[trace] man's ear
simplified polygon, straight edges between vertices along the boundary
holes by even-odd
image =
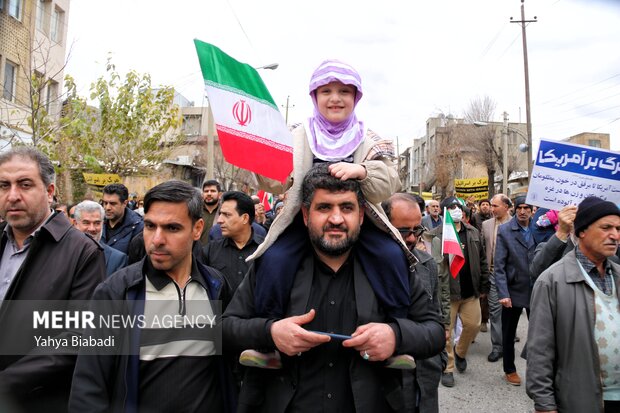
[[[307,207],[302,205],[302,208],[301,208],[304,221],[304,223],[307,227],[308,224],[308,221],[309,211]]]
[[[360,208],[360,217],[359,219],[360,223],[360,227],[363,224],[365,213],[366,208],[363,204]]]
[[[193,227],[192,232],[192,239],[195,241],[199,240],[200,238],[205,224],[203,218],[199,218],[196,222]]]

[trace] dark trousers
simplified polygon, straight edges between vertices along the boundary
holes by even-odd
[[[486,324],[489,320],[489,310],[488,297],[486,294],[484,297],[480,297],[481,315],[481,322],[482,324]]]
[[[502,307],[502,330],[503,352],[503,369],[506,374],[516,372],[516,367],[514,362],[515,356],[514,341],[520,316],[523,310],[523,307],[513,307],[510,308]],[[529,320],[529,308],[526,308],[526,312]]]

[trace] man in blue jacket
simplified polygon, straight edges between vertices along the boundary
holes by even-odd
[[[143,231],[143,220],[141,216],[127,207],[128,201],[128,190],[123,184],[115,183],[106,186],[103,190],[103,205],[106,218],[104,224],[101,242],[126,254],[128,254],[129,245],[132,238]]]
[[[507,223],[500,225],[498,231],[494,258],[495,278],[498,294],[499,302],[502,306],[503,367],[506,380],[511,385],[519,386],[521,382],[514,363],[514,341],[520,316],[525,307],[529,317],[529,308],[531,289],[529,266],[534,254],[536,244],[529,225],[532,214],[532,206],[526,203],[525,195],[515,199],[515,216]]]

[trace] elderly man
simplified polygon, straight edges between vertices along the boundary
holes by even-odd
[[[75,227],[79,230],[91,236],[95,241],[100,242],[103,229],[103,220],[105,212],[102,206],[96,202],[87,200],[80,203],[75,206],[74,214]],[[104,250],[106,269],[106,275],[108,276],[127,265],[127,255],[105,244],[101,244]]]
[[[154,337],[154,324],[146,324],[139,332],[133,331],[123,337],[129,350],[112,355],[80,354],[75,371],[69,408],[73,412],[119,412],[123,411],[144,412],[206,411],[223,412],[228,404],[226,381],[222,380],[227,373],[222,357],[217,355],[214,343],[199,335],[183,336],[183,328],[170,328],[176,332]],[[129,306],[145,320],[153,320],[157,315],[161,319],[196,314],[213,315],[216,311],[214,300],[226,300],[231,293],[220,273],[202,264],[193,253],[194,243],[199,240],[203,229],[202,200],[199,191],[183,181],[167,181],[149,189],[144,198],[145,218],[144,239],[147,255],[140,261],[118,271],[97,287],[93,299],[111,302],[127,301]],[[174,311],[161,315],[158,311],[165,302],[173,302]]]
[[[620,412],[620,355],[617,351],[620,347],[620,266],[609,259],[616,253],[620,239],[620,211],[614,203],[595,197],[587,197],[579,204],[574,223],[574,230],[578,240],[578,245],[540,275],[533,287],[528,335],[528,347],[526,391],[533,400],[536,412]]]
[[[515,364],[514,341],[519,320],[524,307],[529,317],[529,310],[531,287],[529,265],[533,258],[536,243],[530,229],[530,222],[532,214],[532,206],[526,203],[526,196],[518,196],[515,201],[515,215],[508,223],[501,225],[498,230],[494,258],[494,272],[499,301],[502,306],[502,317],[503,365],[506,381],[512,385],[521,385],[521,379],[517,373]]]
[[[243,281],[223,317],[224,343],[233,349],[258,348],[269,350],[277,349],[283,356],[280,370],[247,368],[239,399],[239,410],[256,412],[315,411],[415,411],[416,388],[411,372],[385,368],[385,360],[396,354],[407,354],[419,359],[431,357],[439,353],[444,345],[444,332],[436,309],[428,305],[428,295],[416,277],[406,276],[410,283],[410,303],[405,314],[387,315],[384,299],[394,292],[385,290],[363,270],[354,251],[364,220],[364,201],[359,182],[355,180],[341,180],[330,175],[327,164],[318,164],[309,171],[303,182],[303,221],[307,228],[308,239],[300,268],[296,272],[293,284],[287,292],[289,299],[284,318],[274,319],[256,314],[255,274],[252,269]]]
[[[447,277],[441,280],[442,287],[440,291],[437,265],[430,254],[415,248],[425,228],[421,226],[422,215],[418,201],[412,194],[404,193],[397,193],[381,204],[391,223],[401,234],[407,246],[419,261],[415,266],[415,276],[420,278],[426,289],[430,300],[429,304],[442,314],[444,327],[447,331],[450,322],[449,307],[449,286]],[[440,354],[427,359],[417,360],[416,377],[420,392],[420,398],[418,408],[420,412],[439,412],[438,395],[438,387],[443,369],[444,360],[447,361],[447,353]]]
[[[442,225],[443,221],[442,220],[440,206],[439,202],[436,200],[430,200],[427,206],[428,214],[422,218],[422,225],[428,229],[432,229]]]
[[[509,213],[512,203],[510,199],[504,194],[496,194],[491,200],[491,209],[493,214],[493,218],[487,220],[482,223],[482,230],[481,232],[484,242],[489,272],[490,289],[487,297],[488,309],[487,317],[490,321],[492,350],[487,358],[489,362],[495,362],[503,357],[502,336],[502,326],[501,321],[502,307],[499,302],[494,274],[494,257],[496,245],[496,240],[499,226],[509,221],[511,217]],[[486,328],[486,321],[483,314],[483,321]]]
[[[0,154],[0,215],[7,220],[0,225],[0,329],[4,341],[27,343],[32,339],[25,326],[32,325],[32,312],[29,317],[8,304],[13,300],[88,300],[95,288],[105,277],[104,256],[100,246],[92,239],[71,226],[65,214],[51,211],[50,205],[55,189],[55,174],[53,165],[47,157],[36,149],[28,147],[20,147]],[[4,354],[0,356],[0,411],[35,411],[58,412],[66,411],[75,360],[75,356],[46,354],[34,346],[25,348],[21,356]]]

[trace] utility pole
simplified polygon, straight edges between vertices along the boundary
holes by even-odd
[[[522,38],[524,62],[525,87],[526,101],[526,115],[528,154],[528,185],[531,180],[532,168],[532,131],[530,111],[529,75],[528,66],[526,30],[526,23],[537,22],[537,17],[534,16],[533,20],[525,20],[524,3],[525,0],[521,0],[521,20],[513,21],[513,17],[509,18],[511,23],[517,23],[521,24],[522,32]]]
[[[508,114],[504,110],[503,115],[503,120],[502,137],[503,141],[502,172],[502,176],[503,180],[502,185],[502,192],[507,196],[509,196],[508,191]]]
[[[292,108],[296,106],[294,105],[289,105],[289,102],[290,96],[287,96],[286,103],[286,105],[281,105],[284,109],[285,107],[285,122],[288,127],[288,116],[289,108]]]
[[[214,179],[214,139],[215,139],[213,114],[211,108],[211,104],[209,101],[208,112],[207,137],[207,164],[206,179]]]

